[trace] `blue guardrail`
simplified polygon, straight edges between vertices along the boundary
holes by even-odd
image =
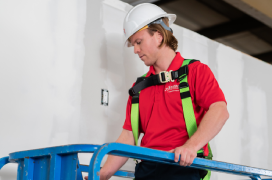
[[[90,145],[79,144],[45,148],[41,149],[23,151],[12,153],[6,157],[0,158],[0,169],[5,165],[9,163],[18,163],[17,180],[83,180],[82,172],[88,172],[89,176],[89,180],[99,180],[99,173],[102,159],[107,154],[157,162],[166,164],[179,165],[178,163],[174,162],[174,154],[172,153],[146,148],[117,143],[109,143],[102,145],[96,145],[88,144]],[[195,158],[191,166],[191,168],[203,169],[220,172],[249,177],[253,180],[261,180],[261,176],[268,176],[272,180],[272,171],[263,169],[222,162],[200,158]],[[78,157],[78,153],[93,153],[93,155],[89,165],[80,165]],[[134,178],[134,172],[120,170],[115,173],[114,176]]]

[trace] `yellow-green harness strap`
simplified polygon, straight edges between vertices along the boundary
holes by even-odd
[[[185,121],[186,127],[189,137],[189,138],[195,133],[197,129],[197,125],[193,107],[192,100],[190,93],[188,81],[187,76],[188,70],[187,73],[180,76],[179,78],[180,82],[179,86],[180,90],[180,95],[182,103],[183,112]],[[192,59],[184,59],[182,66],[188,66]],[[209,155],[206,157],[204,158],[211,159],[212,159],[212,152],[209,144],[208,142]],[[205,176],[203,180],[208,180],[210,179],[211,171],[208,171],[207,175]],[[203,153],[203,150],[199,150],[198,153]]]
[[[134,138],[135,142],[135,145],[138,145],[139,129],[139,103],[133,103],[131,109],[132,107],[131,112],[131,125]]]
[[[139,99],[140,91],[137,95],[132,97],[131,115],[131,125],[134,138],[136,147],[138,145],[139,131]],[[146,74],[145,74],[141,77],[146,77]]]
[[[187,74],[184,74],[179,77],[180,82],[179,86],[180,90],[180,95],[182,103],[183,112],[186,125],[187,133],[188,131],[189,138],[195,133],[197,129],[197,125],[193,107],[192,100],[190,93],[188,81],[187,76]],[[190,59],[184,59],[182,66],[188,66],[193,60],[193,62],[196,60]],[[209,159],[212,159],[212,152],[209,143],[208,142],[209,155],[205,158]]]
[[[182,105],[186,127],[189,137],[189,138],[195,133],[197,129],[197,125],[193,107],[192,101],[191,97],[188,83],[187,74],[186,74],[179,76],[180,82],[179,86],[180,90],[180,95],[181,97]],[[182,66],[185,66],[189,64],[190,60],[184,60]]]

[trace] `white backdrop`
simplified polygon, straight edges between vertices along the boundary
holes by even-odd
[[[115,141],[120,134],[125,117],[125,111],[129,88],[137,77],[149,70],[134,53],[132,48],[123,47],[123,18],[131,6],[117,0],[65,0],[49,0],[37,1],[31,0],[23,1],[15,0],[13,1],[0,1],[0,108],[0,157],[7,156],[10,152],[59,145],[79,143],[98,144]],[[220,133],[211,143],[215,160],[223,161],[268,169],[272,169],[271,142],[272,132],[268,130],[272,127],[272,112],[268,110],[272,108],[272,85],[269,79],[272,75],[272,66],[233,49],[213,41],[181,27],[173,25],[174,34],[179,42],[178,50],[183,57],[198,59],[209,66],[214,73],[227,99],[230,118]],[[0,180],[16,179],[16,165],[7,165],[0,172]],[[102,88],[109,89],[109,106],[100,105]],[[213,172],[212,179],[243,179],[242,177]],[[81,155],[80,160],[84,163],[89,164],[90,155]],[[131,160],[123,169],[133,170],[134,165]]]

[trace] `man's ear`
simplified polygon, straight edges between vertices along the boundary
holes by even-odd
[[[162,32],[156,31],[154,34],[156,39],[159,44],[160,45],[163,39],[163,37],[161,33]]]

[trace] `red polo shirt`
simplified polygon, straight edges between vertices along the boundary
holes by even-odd
[[[155,149],[167,151],[183,145],[188,139],[188,135],[184,118],[179,89],[179,82],[175,81],[149,87],[141,91],[139,100],[140,122],[140,132],[145,134],[144,135],[141,142],[141,146]],[[212,72],[208,66],[199,62],[194,62],[188,66],[189,70],[188,78],[188,82],[192,99],[197,125],[199,125],[204,115],[212,103],[220,101],[226,101],[224,95],[217,82]],[[184,57],[183,59],[178,51],[167,71],[173,70],[174,71],[179,69],[183,63]],[[123,128],[132,131],[131,124],[131,95],[128,100],[126,112],[126,119]],[[146,77],[148,77],[152,74],[155,74],[154,66],[150,66],[150,70],[148,72]],[[205,155],[208,155],[207,145],[204,147]]]

